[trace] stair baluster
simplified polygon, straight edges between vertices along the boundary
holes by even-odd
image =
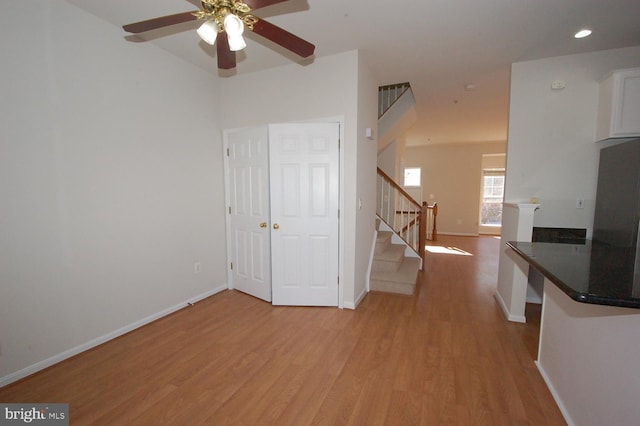
[[[382,117],[391,107],[406,91],[410,89],[410,83],[406,82],[402,83],[384,86],[379,87],[379,91],[378,102],[379,106],[378,113],[378,118]]]
[[[377,191],[379,195],[376,212],[379,218],[383,221],[415,251],[420,257],[424,259],[424,247],[426,240],[433,240],[437,236],[436,227],[437,203],[430,207],[426,202],[421,205],[417,202],[401,187],[390,177],[378,168],[377,181]]]

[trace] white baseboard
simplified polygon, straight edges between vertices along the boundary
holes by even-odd
[[[477,233],[460,233],[444,231],[438,231],[437,234],[438,235],[460,236],[478,237],[480,235]]]
[[[535,361],[535,364],[543,379],[553,397],[561,412],[568,426],[574,426],[575,424],[572,419],[563,403],[545,371],[539,361]]]
[[[357,296],[354,303],[344,303],[342,308],[355,310],[356,308],[364,298],[370,290],[370,277],[373,265],[373,260],[377,239],[378,231],[374,230],[372,243],[370,253],[365,289]]]
[[[370,277],[373,266],[374,257],[377,240],[378,232],[377,230],[374,230],[373,235],[373,239],[371,247],[367,273],[366,282],[366,292],[370,292]],[[356,306],[357,306],[359,302],[356,302]]]
[[[357,306],[361,303],[364,298],[368,294],[369,290],[367,289],[363,289],[363,291],[357,296],[354,304],[345,304],[345,308],[351,309],[355,310]]]
[[[507,320],[513,322],[526,323],[526,319],[524,316],[516,315],[511,314],[508,309],[504,301],[501,296],[497,291],[494,295]]]
[[[349,303],[344,303],[343,307],[344,309],[348,309],[355,310],[357,307],[368,293],[369,291],[368,289],[364,289],[356,298],[356,299],[354,303],[348,302]]]
[[[204,293],[135,322],[113,331],[46,359],[31,365],[23,369],[0,378],[0,387],[2,387],[19,380],[83,352],[134,330],[197,302],[227,289],[227,284]]]

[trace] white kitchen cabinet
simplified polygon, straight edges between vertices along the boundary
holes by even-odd
[[[599,100],[596,136],[598,141],[610,138],[623,138],[640,136],[640,68],[613,71],[601,81],[599,89]]]

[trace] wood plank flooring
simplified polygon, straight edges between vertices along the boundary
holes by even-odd
[[[432,247],[458,254],[430,253],[413,297],[370,292],[357,309],[276,307],[236,291],[223,292],[0,390],[0,402],[69,402],[71,425],[259,425],[565,425],[564,420],[534,364],[537,341],[536,321],[526,325],[506,322],[495,300],[499,239],[488,237],[462,237],[440,236]]]

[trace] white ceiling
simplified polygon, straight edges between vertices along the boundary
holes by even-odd
[[[315,44],[317,58],[359,48],[380,86],[410,81],[417,101],[418,122],[406,135],[408,145],[454,142],[506,141],[510,64],[519,61],[635,45],[640,45],[640,0],[406,0],[402,1],[360,0],[289,0],[279,4],[256,10],[255,14]],[[222,78],[233,78],[234,73],[246,73],[297,62],[303,66],[307,62],[252,33],[247,34],[247,48],[238,54],[237,68],[231,72],[221,72],[216,69],[215,49],[200,41],[195,32],[197,21],[145,33],[144,39]],[[71,3],[117,26],[165,15],[198,9],[198,1],[189,0],[66,0]],[[573,39],[573,34],[582,27],[593,28],[593,36],[580,40]],[[123,31],[123,42],[141,41],[135,36],[129,36]],[[477,87],[467,92],[464,87],[469,82]]]

